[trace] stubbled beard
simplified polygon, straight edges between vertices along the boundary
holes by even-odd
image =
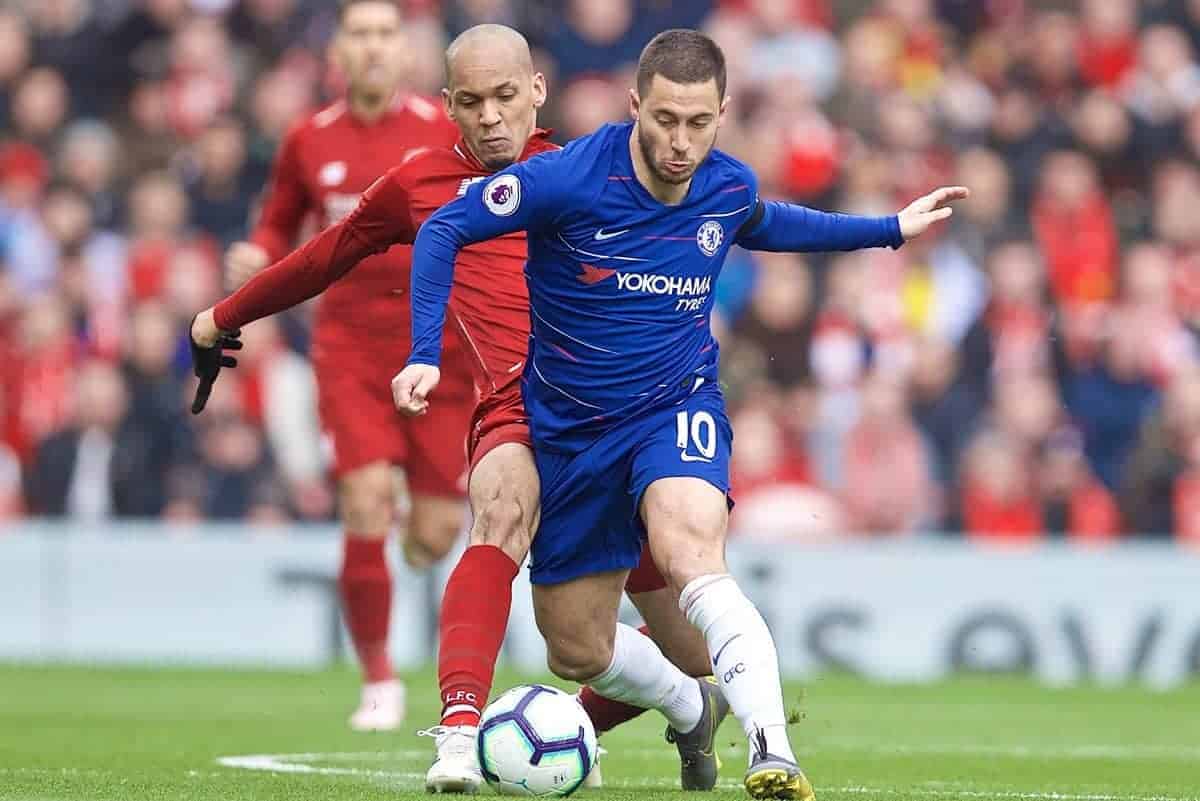
[[[507,157],[498,157],[490,159],[480,159],[481,163],[490,170],[495,171],[500,171],[510,166],[515,163],[514,159]]]
[[[638,144],[643,156],[643,160],[650,168],[657,179],[663,183],[671,185],[679,185],[685,183],[691,179],[695,170],[682,175],[673,175],[666,173],[659,168],[654,156],[654,150],[653,143],[647,135],[639,127],[638,136]]]
[[[484,145],[482,140],[476,141],[474,145],[470,145],[471,140],[468,138],[468,143],[474,155],[485,168],[492,171],[500,171],[517,162],[518,158],[509,154],[504,154],[486,155]]]

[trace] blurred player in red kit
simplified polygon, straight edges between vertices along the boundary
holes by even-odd
[[[537,525],[540,489],[519,385],[529,333],[529,301],[523,275],[526,252],[525,235],[518,233],[463,249],[455,276],[451,315],[472,360],[479,397],[469,437],[471,507],[474,513],[469,546],[450,578],[441,608],[439,678],[443,709],[441,725],[430,731],[437,737],[437,756],[425,779],[428,790],[472,793],[481,782],[474,741],[481,708],[487,700],[510,609],[511,584],[527,554]],[[476,182],[511,164],[556,147],[536,125],[536,111],[545,102],[545,79],[533,70],[527,43],[517,32],[503,26],[485,25],[467,31],[448,48],[446,62],[449,88],[443,93],[447,110],[463,134],[454,148],[432,149],[391,170],[366,192],[351,216],[264,271],[224,301],[198,315],[191,331],[201,391],[216,379],[225,349],[240,346],[232,332],[248,322],[278,312],[323,291],[370,255],[413,240],[420,222]],[[673,661],[692,676],[710,673],[704,641],[685,619],[651,560],[630,575],[627,589],[646,622],[649,633]],[[601,732],[643,711],[599,696],[585,688],[581,701]],[[680,743],[685,789],[711,789],[716,776],[714,755],[686,752],[686,743]]]
[[[339,586],[346,622],[365,676],[361,702],[349,723],[357,730],[391,730],[401,724],[405,690],[394,675],[387,652],[392,583],[385,555],[386,540],[395,523],[405,530],[404,551],[408,563],[424,568],[447,552],[464,526],[464,443],[475,398],[469,371],[460,347],[452,360],[455,383],[448,406],[433,420],[418,423],[401,418],[392,406],[388,383],[409,351],[409,247],[366,259],[353,275],[325,293],[317,313],[312,350],[322,427],[332,446],[340,509],[345,535]],[[423,148],[448,146],[458,135],[437,102],[401,90],[404,54],[402,14],[391,0],[342,0],[332,54],[349,84],[346,97],[293,127],[281,146],[259,220],[247,242],[234,243],[225,258],[230,281],[237,286],[293,249],[304,221],[313,214],[323,228],[338,222],[355,208],[363,191],[381,174]],[[411,499],[409,520],[397,520],[394,464],[403,468]]]

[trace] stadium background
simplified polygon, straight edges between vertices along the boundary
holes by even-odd
[[[630,63],[656,30],[699,24],[729,53],[733,110],[720,144],[753,164],[769,193],[822,207],[884,214],[943,181],[967,183],[975,193],[937,237],[900,249],[829,258],[736,254],[719,283],[719,331],[738,441],[731,567],[773,628],[804,765],[823,800],[1195,801],[1199,735],[1200,611],[1194,543],[1200,542],[1200,318],[1200,3],[1195,0],[461,0],[427,0],[410,9],[411,79],[421,91],[437,91],[446,37],[480,20],[514,23],[533,40],[552,92],[545,117],[562,141],[625,114]],[[0,798],[52,800],[420,799],[432,749],[414,730],[437,719],[434,616],[448,564],[416,576],[397,559],[392,654],[409,687],[408,720],[394,736],[364,739],[343,726],[358,678],[347,666],[320,670],[347,653],[335,589],[340,548],[305,355],[311,308],[250,327],[240,369],[223,374],[206,414],[189,416],[188,318],[222,294],[221,248],[245,233],[279,138],[291,123],[338,92],[322,54],[334,21],[328,0],[0,0],[0,722]],[[675,799],[678,766],[654,714],[605,736],[605,799]],[[546,676],[525,575],[521,574],[496,689]],[[740,798],[744,742],[726,723],[719,799]],[[994,674],[1021,670],[1054,690]],[[930,682],[918,688],[860,678]]]
[[[552,89],[545,120],[563,142],[626,114],[630,66],[652,33],[670,26],[702,26],[729,56],[732,109],[719,144],[756,167],[765,193],[826,208],[884,214],[939,183],[966,183],[975,194],[937,235],[900,249],[829,257],[735,253],[718,284],[718,328],[737,438],[735,537],[799,541],[957,531],[970,538],[1167,538],[1200,543],[1200,388],[1196,325],[1200,320],[1200,3],[1182,0],[1059,2],[928,0],[622,0],[555,2],[410,2],[411,83],[430,94],[441,86],[441,50],[448,37],[480,20],[512,23],[528,34]],[[0,504],[6,519],[46,515],[80,523],[139,517],[272,523],[283,536],[291,520],[328,521],[333,513],[305,353],[309,309],[252,326],[242,368],[222,376],[209,414],[189,417],[185,322],[222,294],[221,249],[245,233],[275,147],[288,125],[338,91],[321,52],[334,21],[331,4],[311,0],[42,0],[0,5],[0,433]]]

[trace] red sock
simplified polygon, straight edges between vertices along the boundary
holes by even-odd
[[[362,537],[347,532],[344,541],[344,554],[339,580],[339,586],[344,618],[354,644],[366,682],[370,683],[391,680],[394,676],[388,652],[388,644],[392,591],[392,581],[385,555],[386,539]]]
[[[591,720],[597,736],[637,717],[647,710],[643,708],[616,701],[600,696],[589,686],[584,686],[579,695],[579,701]],[[648,627],[643,626],[638,630],[643,634],[649,636]]]
[[[438,663],[439,683],[443,705],[442,725],[477,725],[491,689],[495,666],[505,634],[512,600],[512,584],[520,567],[499,548],[489,545],[474,545],[466,550],[449,578],[442,601],[439,635],[440,639]]]

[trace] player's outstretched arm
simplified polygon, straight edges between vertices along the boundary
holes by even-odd
[[[898,248],[906,241],[920,235],[934,223],[950,216],[953,210],[946,204],[968,196],[964,187],[946,187],[922,197],[894,216],[874,217],[822,212],[799,205],[777,201],[759,201],[750,217],[741,227],[737,240],[741,246],[754,250],[785,252],[820,252],[847,251],[876,247]]]
[[[564,192],[563,183],[556,174],[562,151],[546,154],[508,168],[487,181],[473,184],[463,196],[442,207],[423,223],[414,242],[412,272],[412,350],[407,365],[439,366],[446,310],[454,280],[454,269],[458,254],[463,247],[518,231],[542,228],[550,223],[561,210],[560,200]]]
[[[386,251],[392,244],[412,242],[416,229],[410,210],[408,193],[402,176],[393,170],[380,179],[365,193],[358,206],[346,219],[318,234],[303,246],[253,277],[220,303],[197,314],[191,325],[190,340],[195,372],[201,381],[191,410],[197,414],[202,411],[222,367],[236,367],[236,359],[223,355],[223,351],[240,349],[242,344],[237,338],[241,326],[292,307],[317,295],[368,256]]]
[[[954,211],[948,204],[969,197],[969,190],[965,187],[957,186],[939,188],[928,194],[914,201],[897,214],[902,237],[906,242],[921,235],[936,222],[950,218]]]
[[[409,196],[403,173],[397,168],[386,174],[368,189],[353,212],[342,221],[324,230],[284,258],[254,276],[237,290],[210,310],[217,329],[231,330],[295,306],[319,294],[368,256],[384,252],[394,244],[412,242],[416,228],[410,211]]]
[[[392,380],[393,401],[398,411],[409,416],[423,415],[428,409],[429,396],[439,384],[443,327],[454,278],[454,269],[458,254],[465,245],[493,237],[489,229],[473,221],[465,206],[470,200],[468,195],[444,206],[427,219],[420,229],[414,244],[411,275],[412,348],[407,364]]]

